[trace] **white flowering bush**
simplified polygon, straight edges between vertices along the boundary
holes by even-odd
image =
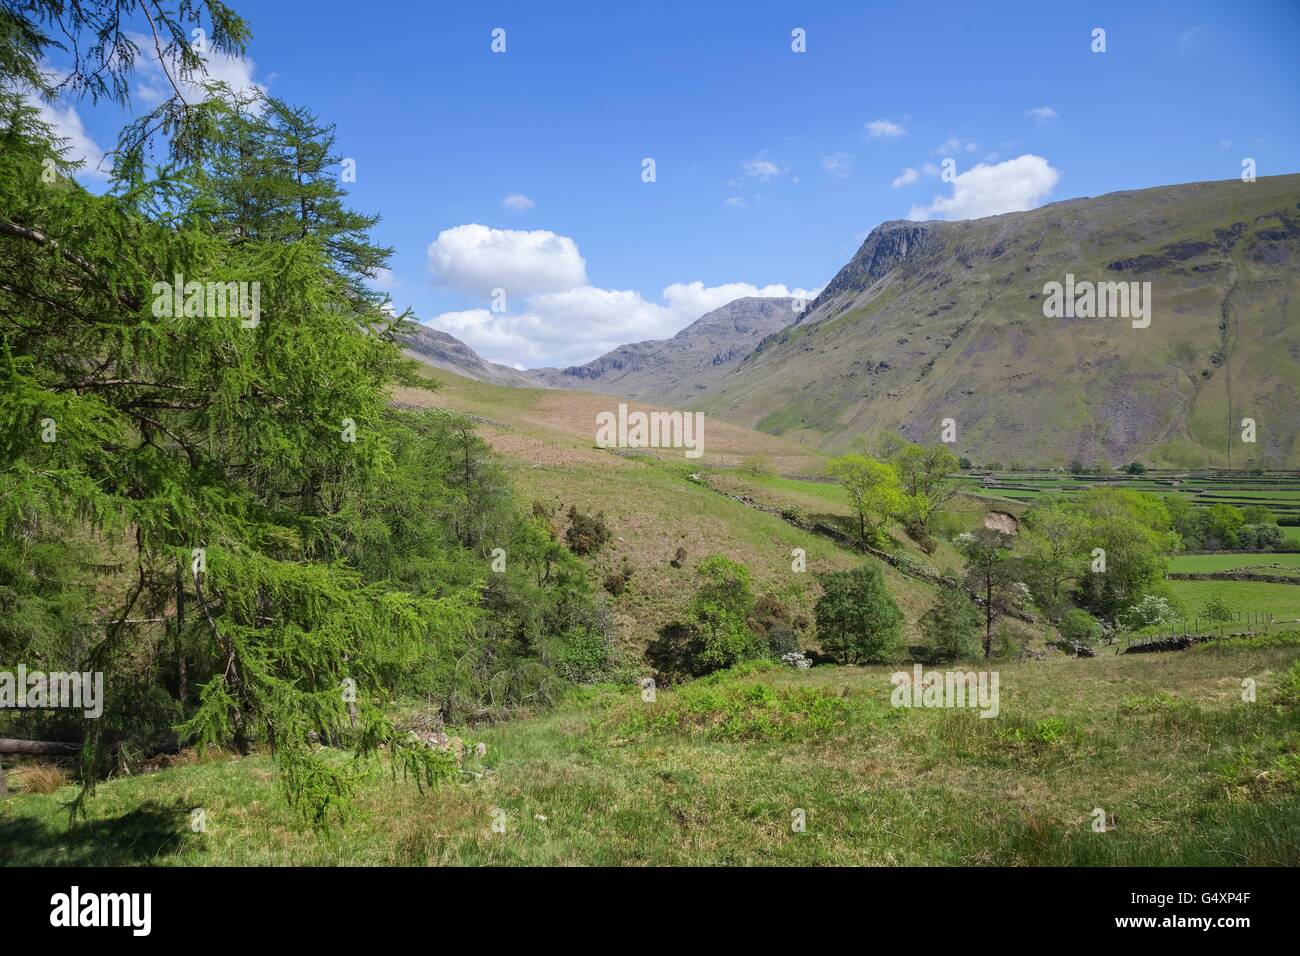
[[[1121,622],[1130,629],[1135,630],[1170,623],[1179,616],[1167,598],[1149,594],[1120,615]]]

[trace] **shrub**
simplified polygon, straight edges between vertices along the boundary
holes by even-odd
[[[1097,619],[1083,609],[1073,608],[1063,614],[1058,624],[1058,628],[1063,638],[1071,644],[1093,644],[1101,637],[1101,626]]]
[[[570,524],[565,533],[566,544],[571,552],[578,555],[592,555],[597,553],[612,539],[612,533],[606,523],[603,512],[593,516],[587,513],[579,512],[575,506],[571,506],[568,513]]]
[[[1223,597],[1215,596],[1208,601],[1202,611],[1200,616],[1214,622],[1224,622],[1233,620],[1236,612]]]
[[[647,649],[646,658],[661,674],[670,679],[685,676],[700,676],[747,661],[769,657],[767,638],[751,629],[749,619],[755,608],[749,572],[744,566],[721,555],[711,555],[702,559],[696,569],[702,583],[688,606],[683,620],[670,623],[661,629],[657,638]]]
[[[775,470],[768,460],[761,456],[751,456],[744,461],[740,469],[742,473],[752,477],[759,478],[771,477],[775,475]]]
[[[1129,629],[1136,630],[1168,623],[1175,619],[1176,613],[1169,599],[1153,594],[1148,594],[1122,614],[1122,621]]]
[[[984,622],[978,610],[964,594],[953,588],[942,588],[936,602],[920,619],[920,627],[930,646],[929,656],[932,663],[977,657],[981,651],[979,638]]]
[[[823,650],[842,663],[882,663],[895,659],[899,653],[902,616],[886,589],[880,569],[873,563],[848,571],[826,574],[819,579],[824,593],[816,604],[815,613],[819,639]]]

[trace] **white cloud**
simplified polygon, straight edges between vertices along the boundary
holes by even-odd
[[[962,139],[958,137],[950,137],[948,140],[941,144],[933,150],[934,153],[944,155],[955,155],[961,152],[974,152],[978,150],[978,144],[972,141]]]
[[[818,291],[773,284],[760,287],[746,282],[707,286],[703,282],[675,283],[662,290],[660,302],[649,301],[637,291],[604,289],[588,284],[585,263],[573,239],[547,231],[498,230],[477,224],[466,224],[442,231],[428,247],[429,269],[439,284],[486,297],[494,287],[507,289],[507,310],[500,312],[476,308],[441,313],[426,323],[462,339],[486,359],[515,367],[564,366],[580,364],[628,342],[669,337],[707,312],[743,296],[799,296],[812,300]]]
[[[90,179],[102,180],[107,179],[111,163],[105,159],[104,152],[88,133],[75,106],[56,103],[46,103],[34,97],[29,97],[29,103],[39,111],[39,120],[51,127],[53,138],[65,140],[58,144],[66,149],[63,155],[65,159],[83,164],[78,174]]]
[[[769,160],[759,157],[746,160],[743,164],[743,169],[746,175],[764,182],[769,181],[781,175],[782,170],[779,166]]]
[[[389,291],[396,289],[400,284],[391,270],[387,268],[378,268],[375,275],[369,282],[380,290]]]
[[[140,34],[130,34],[131,38],[139,48],[142,54],[137,61],[139,72],[137,94],[142,102],[152,106],[162,102],[174,95],[173,80],[187,102],[196,103],[206,100],[209,96],[203,86],[203,82],[220,82],[226,84],[236,95],[254,93],[264,95],[267,91],[266,85],[254,79],[255,65],[250,58],[233,56],[210,49],[201,56],[207,75],[198,74],[182,79],[176,62],[168,62],[166,72],[156,50],[153,39]]]
[[[523,231],[494,229],[480,224],[466,224],[442,231],[427,249],[429,268],[435,279],[444,286],[486,295],[496,288],[504,288],[509,296],[519,297],[565,290],[586,284],[585,262],[572,239],[546,230]]]
[[[909,167],[903,170],[900,174],[891,181],[891,187],[897,188],[914,183],[919,180],[920,174],[917,169]]]
[[[822,157],[821,161],[824,169],[833,176],[837,178],[845,178],[851,175],[854,156],[843,152],[838,152]]]
[[[819,290],[790,289],[780,284],[757,287],[748,283],[733,283],[710,287],[698,282],[672,284],[662,291],[662,304],[648,301],[636,291],[603,289],[587,285],[527,297],[522,311],[496,313],[480,308],[444,313],[427,320],[427,324],[460,338],[488,360],[516,367],[567,366],[583,363],[626,343],[669,337],[705,313],[744,296],[801,296],[811,301]]]
[[[1058,114],[1051,108],[1047,106],[1041,106],[1026,111],[1026,115],[1037,122],[1042,123],[1057,118]]]
[[[952,220],[971,219],[1030,209],[1039,204],[1059,182],[1060,173],[1045,159],[1031,153],[994,165],[980,164],[958,175],[953,183],[953,194],[948,197],[936,197],[928,207],[914,206],[909,215],[910,220],[937,218]]]
[[[902,126],[888,119],[879,119],[865,123],[866,132],[871,136],[878,138],[894,138],[904,134],[905,130]]]
[[[709,287],[698,281],[688,283],[674,283],[663,290],[662,296],[672,314],[671,322],[675,327],[667,334],[672,334],[706,313],[742,297],[801,297],[811,301],[820,290],[792,289],[782,284],[771,284],[760,288],[748,283],[730,283]]]
[[[524,194],[518,193],[512,193],[503,198],[501,203],[504,208],[513,211],[526,211],[535,208],[535,202]]]
[[[741,197],[735,196],[725,197],[724,203],[733,208],[745,208],[746,204],[745,200]]]
[[[86,130],[81,117],[75,105],[59,101],[48,102],[24,84],[18,91],[29,106],[37,111],[39,121],[50,127],[51,135],[62,149],[65,161],[82,163],[77,175],[87,179],[106,180],[110,171],[111,161],[107,160],[103,150]],[[41,68],[47,86],[57,87],[67,75],[43,62]]]

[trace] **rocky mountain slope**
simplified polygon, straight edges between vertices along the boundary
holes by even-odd
[[[586,364],[562,369],[541,369],[531,370],[548,387],[588,390],[668,405],[685,404],[737,366],[766,336],[787,326],[798,317],[792,298],[744,297],[731,302],[702,316],[671,338],[624,345]]]
[[[542,385],[538,378],[529,372],[486,361],[467,345],[449,334],[422,324],[406,322],[402,344],[408,354],[435,368],[493,384],[521,387],[538,387]]]
[[[733,370],[700,390],[693,407],[830,449],[849,446],[858,436],[893,430],[919,441],[939,441],[946,418],[956,426],[955,452],[983,463],[1143,462],[1177,466],[1228,465],[1295,467],[1300,460],[1300,174],[1259,179],[1187,184],[1066,201],[1024,212],[960,222],[890,222],[880,225],[794,324],[769,336]],[[1139,283],[1132,291],[1149,293],[1150,319],[1088,316],[1086,307],[1044,315],[1048,283]],[[1254,419],[1256,441],[1244,443],[1242,419]]]

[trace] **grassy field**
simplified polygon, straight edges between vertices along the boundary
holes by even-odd
[[[1237,581],[1198,581],[1170,580],[1168,584],[1176,597],[1182,602],[1189,618],[1202,611],[1211,599],[1218,598],[1226,602],[1231,609],[1237,612],[1272,613],[1277,621],[1300,621],[1300,585]]]
[[[1286,573],[1290,570],[1300,570],[1300,553],[1277,553],[1262,552],[1250,554],[1189,554],[1175,555],[1170,558],[1168,571],[1172,572],[1193,573],[1227,571],[1247,569],[1258,570],[1270,573]]]
[[[1097,487],[1118,487],[1184,498],[1194,505],[1204,506],[1219,503],[1232,504],[1236,506],[1263,505],[1270,508],[1275,516],[1296,514],[1300,507],[1300,477],[1291,472],[1259,477],[1236,475],[1181,473],[1163,473],[1158,477],[1109,475],[1105,477],[1068,475],[1031,471],[985,473],[959,476],[969,492],[984,497],[1030,503],[1045,494],[1057,494],[1069,497]]]
[[[1077,864],[1300,865],[1300,663],[1300,643],[1292,637],[1208,645],[1183,653],[995,663],[1000,675],[1000,714],[983,720],[970,710],[891,708],[889,668],[782,669],[726,675],[642,701],[635,689],[601,688],[580,693],[549,713],[474,732],[489,748],[464,766],[483,775],[425,792],[372,768],[351,819],[321,836],[305,828],[283,802],[268,757],[191,759],[151,774],[102,783],[84,824],[69,829],[64,805],[73,791],[15,795],[0,803],[0,862],[8,864],[440,864]],[[1114,828],[1101,834],[1091,829],[1095,808],[1103,809]],[[1242,680],[1257,681],[1256,703],[1241,701]],[[207,832],[191,832],[191,810],[203,808]],[[804,812],[807,832],[791,831],[795,810]],[[505,833],[492,831],[495,810],[504,811]]]

